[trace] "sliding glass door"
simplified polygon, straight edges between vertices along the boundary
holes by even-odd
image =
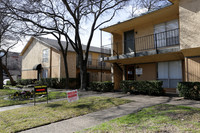
[[[169,62],[159,62],[158,65],[158,80],[164,81],[163,82],[163,87],[166,88],[176,88],[177,84],[177,83],[182,81],[182,65],[181,61],[173,61]]]

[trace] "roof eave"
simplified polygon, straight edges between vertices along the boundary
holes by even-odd
[[[27,43],[26,44],[22,51],[21,50],[20,56],[24,56],[23,55],[26,51],[32,42],[34,38],[35,37],[31,37]]]

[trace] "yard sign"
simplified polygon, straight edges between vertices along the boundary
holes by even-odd
[[[47,95],[47,104],[48,102],[48,95],[47,86],[43,85],[41,86],[35,86],[34,89],[34,106],[36,102],[35,100],[36,96],[37,95]]]
[[[73,90],[71,91],[67,91],[67,98],[68,102],[71,102],[79,100],[78,93],[78,91],[77,90]]]

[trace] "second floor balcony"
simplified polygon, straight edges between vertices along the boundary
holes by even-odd
[[[97,69],[101,70],[99,69],[106,70],[110,70],[111,68],[111,63],[104,62],[97,59],[88,59],[87,65],[87,69]],[[79,67],[78,63],[77,62],[77,67]]]
[[[129,56],[131,57],[144,56],[155,54],[165,53],[170,52],[176,52],[180,50],[179,44],[180,46],[179,37],[179,29],[172,29],[174,30],[170,30],[163,32],[156,33],[144,36],[134,38],[124,39],[124,41],[119,41],[115,42],[114,40],[114,43],[109,45],[104,45],[102,49],[111,49],[111,53],[113,58],[109,59],[111,60],[115,59],[119,59],[120,57],[125,58]],[[105,60],[108,60],[108,58],[105,58]]]

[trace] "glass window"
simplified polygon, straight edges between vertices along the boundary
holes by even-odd
[[[178,21],[176,18],[175,20],[169,21],[165,23],[158,24],[154,26],[155,41],[155,45],[156,43],[158,48],[161,47],[175,45],[179,43],[179,34],[178,27],[179,29]]]
[[[98,60],[98,66],[101,66],[101,55],[99,55]],[[102,66],[105,67],[106,65],[106,64],[103,60],[102,62]]]
[[[163,87],[166,88],[176,88],[177,84],[177,83],[182,81],[182,65],[181,61],[173,61],[169,62],[159,62],[158,65],[158,80],[164,81],[163,82]]]
[[[88,54],[88,65],[92,65],[92,54]]]
[[[48,49],[44,49],[42,55],[42,62],[48,62]]]
[[[43,69],[42,74],[42,78],[48,78],[48,69]]]
[[[168,62],[159,62],[158,65],[158,79],[168,79]]]

